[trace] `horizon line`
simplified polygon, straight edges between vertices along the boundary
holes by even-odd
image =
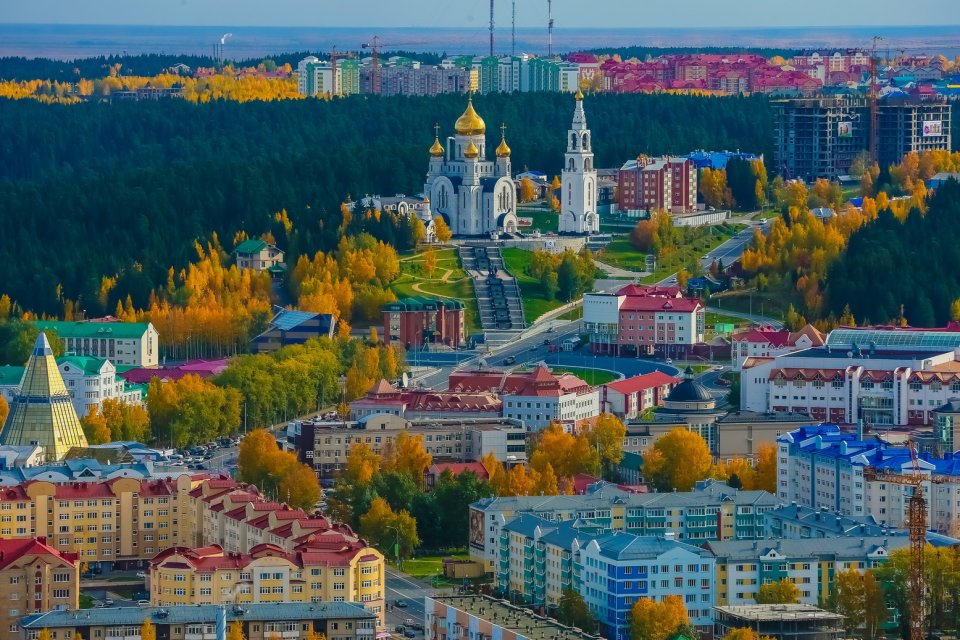
[[[66,26],[89,27],[182,27],[201,28],[214,27],[272,29],[384,29],[450,29],[487,31],[488,25],[479,23],[475,26],[375,25],[268,25],[215,23],[203,24],[173,23],[121,23],[85,22],[25,22],[0,20],[0,26]],[[737,26],[733,25],[717,26],[644,26],[606,27],[587,26],[583,27],[559,26],[554,27],[554,32],[566,30],[587,31],[632,30],[647,30],[662,29],[680,31],[715,30],[804,29],[895,29],[934,28],[941,29],[960,28],[960,22],[953,24],[877,24],[865,25],[861,24],[797,25],[782,26],[773,24]],[[518,26],[517,30],[546,30],[543,26]]]

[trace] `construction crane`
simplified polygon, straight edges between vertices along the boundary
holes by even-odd
[[[896,472],[869,466],[864,468],[864,478],[868,481],[875,481],[912,487],[913,491],[908,503],[907,524],[910,546],[910,572],[908,593],[910,640],[926,640],[925,629],[924,595],[925,591],[925,554],[927,523],[926,514],[926,503],[923,486],[927,481],[933,484],[960,483],[960,479],[951,476],[925,475],[920,469],[917,454],[912,442],[908,442],[911,460],[911,470],[907,472]]]
[[[338,51],[335,44],[333,45],[330,52],[331,66],[331,87],[330,96],[341,96],[342,87],[338,86],[337,73],[337,62],[338,58],[351,58],[355,55],[351,52]]]
[[[382,47],[387,46],[400,46],[422,44],[423,40],[403,42],[395,42],[385,43],[376,35],[368,42],[361,44],[362,49],[370,49],[372,53],[371,86],[371,93],[379,95],[381,87],[380,84],[380,77],[379,54]]]
[[[878,130],[879,122],[878,109],[877,56],[877,42],[882,39],[880,36],[873,36],[872,41],[873,41],[870,59],[870,68],[871,76],[869,92],[870,135],[869,142],[869,152],[873,163],[878,163]]]

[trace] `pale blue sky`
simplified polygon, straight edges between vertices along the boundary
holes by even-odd
[[[488,22],[489,0],[0,0],[0,22],[17,23],[294,26],[305,27],[365,26],[472,27]],[[907,6],[900,0],[805,0],[799,3],[788,0],[553,0],[553,11],[557,27],[752,27],[910,25],[954,25],[960,23],[960,2],[956,0],[912,0]],[[517,0],[517,26],[533,27],[545,22],[547,0]],[[510,25],[510,0],[497,0],[496,21],[502,26]]]

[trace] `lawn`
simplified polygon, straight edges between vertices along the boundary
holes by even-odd
[[[787,293],[772,291],[759,292],[755,290],[736,290],[713,295],[710,300],[710,305],[722,309],[728,309],[742,313],[752,313],[775,319],[783,319],[793,299],[793,292]]]
[[[708,253],[743,229],[745,225],[723,224],[709,228],[709,233],[677,248],[664,257],[657,260],[657,266],[654,273],[643,278],[643,282],[655,283],[682,269]],[[600,261],[625,269],[640,272],[644,271],[647,254],[638,250],[631,245],[627,236],[616,238],[597,255]]]
[[[451,558],[461,560],[469,560],[468,554],[451,554],[453,555],[423,557],[408,559],[403,561],[403,572],[415,578],[422,579],[431,579],[436,576],[442,575],[442,561],[446,558]]]
[[[558,373],[564,372],[572,374],[580,378],[592,386],[599,386],[616,380],[620,377],[611,371],[577,367],[551,367],[551,372]]]
[[[518,209],[517,216],[521,218],[532,218],[533,222],[532,227],[522,227],[519,229],[525,233],[530,230],[538,230],[545,233],[553,232],[557,232],[558,228],[558,214],[551,211],[547,211],[532,209]]]
[[[466,329],[469,334],[482,332],[472,280],[466,274],[461,267],[458,255],[454,249],[441,249],[436,251],[437,265],[432,278],[428,278],[423,269],[422,251],[405,253],[401,258],[401,275],[389,286],[398,298],[434,294],[438,296],[459,299],[466,304]]]
[[[94,604],[94,600],[92,596],[85,594],[81,593],[79,596],[79,609],[88,609],[93,608]]]
[[[531,324],[542,315],[565,304],[558,300],[547,300],[544,294],[542,285],[539,280],[529,275],[527,271],[533,256],[531,252],[517,248],[504,248],[502,254],[506,268],[517,280],[521,294],[525,320],[527,324]]]
[[[574,308],[564,313],[557,317],[557,319],[562,320],[580,320],[583,316],[583,309],[582,305]]]

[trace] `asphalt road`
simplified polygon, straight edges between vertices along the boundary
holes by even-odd
[[[387,604],[386,619],[388,629],[392,634],[397,625],[403,625],[408,619],[416,623],[424,624],[425,613],[424,608],[424,597],[432,594],[433,590],[388,567],[386,571],[385,599]],[[416,632],[418,638],[423,638],[423,632]],[[397,603],[404,603],[405,607],[398,607]]]

